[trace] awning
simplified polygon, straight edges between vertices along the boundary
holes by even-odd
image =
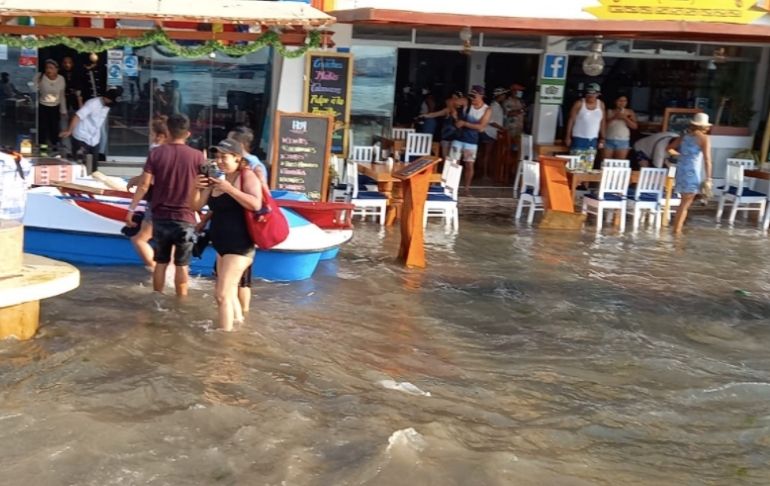
[[[725,23],[717,23],[672,21],[565,19],[506,17],[418,12],[412,11],[370,8],[331,11],[337,22],[370,25],[387,25],[422,28],[451,29],[460,29],[467,26],[476,31],[496,31],[527,35],[546,35],[569,36],[601,35],[618,38],[670,39],[713,42],[726,41],[766,43],[770,37],[770,26],[759,24],[740,25]]]
[[[87,17],[121,19],[163,20],[208,23],[227,23],[272,26],[303,26],[322,27],[334,23],[335,18],[303,3],[247,0],[60,0],[55,2],[51,0],[0,0],[0,17],[30,16],[35,17],[46,16]]]

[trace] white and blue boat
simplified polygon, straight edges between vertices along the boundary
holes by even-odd
[[[42,186],[29,189],[25,219],[25,252],[38,254],[72,263],[94,265],[142,265],[129,239],[121,234],[130,195],[124,192],[88,185],[63,184],[58,186]],[[320,260],[335,258],[341,245],[353,238],[348,205],[333,203],[311,203],[301,195],[276,190],[273,194],[290,225],[290,233],[286,240],[270,250],[257,250],[252,268],[254,277],[269,281],[293,281],[311,278]],[[190,266],[192,274],[208,276],[212,273],[215,257],[215,250],[209,246],[199,259],[194,259]]]

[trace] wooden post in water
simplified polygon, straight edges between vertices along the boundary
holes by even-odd
[[[403,182],[403,204],[401,214],[401,243],[398,257],[406,267],[425,268],[423,215],[428,193],[430,178],[433,168],[441,159],[437,157],[423,157],[407,165],[404,169],[392,175]]]

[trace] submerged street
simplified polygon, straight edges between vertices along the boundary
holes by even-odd
[[[251,316],[235,334],[216,331],[212,282],[196,280],[186,303],[151,294],[147,272],[140,268],[81,267],[84,281],[78,290],[44,303],[39,337],[27,342],[0,341],[0,440],[9,445],[0,459],[2,485],[215,484],[317,485],[344,484],[430,484],[463,485],[766,484],[770,473],[770,357],[770,300],[768,240],[751,227],[715,228],[710,215],[696,216],[682,238],[643,232],[622,237],[516,228],[506,219],[462,220],[459,235],[445,235],[440,225],[431,224],[427,232],[428,269],[411,272],[394,263],[399,231],[359,223],[352,243],[308,281],[291,284],[256,283]]]

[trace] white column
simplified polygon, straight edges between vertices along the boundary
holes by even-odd
[[[561,105],[547,105],[541,104],[539,98],[540,86],[538,85],[536,89],[533,123],[533,139],[535,144],[550,144],[554,142],[557,129],[557,125],[561,109]],[[542,66],[545,53],[561,53],[566,52],[566,46],[567,38],[549,36],[543,38],[544,48],[544,53],[540,58],[538,74],[538,83],[544,66]]]
[[[485,82],[486,64],[489,53],[487,52],[480,52],[472,51],[472,52],[469,58],[469,63],[468,67],[469,71],[468,76],[468,83],[467,90],[468,92],[473,85],[485,86]]]

